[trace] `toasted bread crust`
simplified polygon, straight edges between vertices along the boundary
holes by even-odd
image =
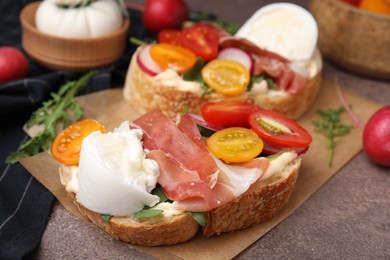
[[[206,214],[206,226],[204,227],[203,234],[207,237],[225,232],[231,232],[236,230],[243,229],[257,225],[270,219],[278,213],[288,201],[294,188],[300,167],[301,159],[297,158],[289,164],[285,170],[289,171],[284,178],[280,178],[268,184],[260,181],[251,186],[249,190],[234,200],[226,204],[207,213]]]
[[[317,74],[310,78],[308,83],[300,93],[294,94],[284,93],[284,95],[278,95],[256,94],[249,92],[233,97],[229,97],[216,93],[205,95],[189,91],[185,91],[178,88],[159,85],[152,77],[141,70],[137,63],[138,50],[132,57],[127,74],[123,93],[124,97],[137,112],[144,114],[154,109],[159,108],[163,113],[172,118],[183,111],[184,106],[188,107],[188,112],[199,114],[203,103],[219,101],[230,99],[239,100],[246,100],[254,103],[266,109],[274,110],[286,115],[294,119],[301,117],[305,111],[309,108],[316,98],[320,85],[322,64],[319,52],[314,57],[319,70]]]
[[[133,244],[145,246],[154,246],[169,245],[181,243],[191,239],[197,233],[199,225],[192,217],[189,213],[187,213],[174,217],[168,219],[168,221],[163,221],[156,223],[150,224],[147,222],[138,222],[128,217],[111,217],[107,223],[103,222],[100,214],[90,211],[83,206],[74,198],[74,202],[78,209],[83,214],[94,224],[114,238],[126,242]]]

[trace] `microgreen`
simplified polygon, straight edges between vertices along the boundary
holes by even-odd
[[[341,136],[348,134],[353,126],[344,124],[345,123],[341,122],[340,116],[345,110],[342,106],[338,109],[317,110],[317,114],[322,118],[313,122],[315,126],[317,131],[322,133],[328,137],[329,141],[328,145],[329,153],[329,159],[328,163],[331,168],[333,162],[334,156],[334,152],[336,144],[335,138]]]

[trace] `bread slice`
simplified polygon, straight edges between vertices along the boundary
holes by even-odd
[[[252,185],[249,190],[234,200],[211,211],[206,214],[206,226],[204,227],[203,234],[208,237],[217,234],[248,228],[257,225],[266,221],[277,215],[290,198],[296,182],[300,168],[302,158],[298,157],[292,161],[279,173],[272,176],[268,179],[259,181]]]
[[[277,214],[289,200],[297,178],[301,163],[301,159],[299,156],[289,163],[282,171],[264,180],[261,179],[252,185],[249,190],[242,195],[230,202],[205,214],[206,224],[203,230],[203,234],[207,237],[225,232],[229,232],[250,227],[259,224],[268,220]],[[167,216],[162,215],[162,217],[138,219],[132,216],[119,217],[115,216],[111,217],[107,223],[103,221],[100,214],[90,211],[78,202],[75,193],[69,191],[69,195],[80,212],[84,215],[94,224],[116,239],[133,244],[145,246],[156,246],[177,244],[191,239],[198,231],[199,225],[187,211],[177,215],[168,214]],[[65,187],[71,180],[71,174],[67,166],[61,164],[60,169],[61,182]]]
[[[313,57],[312,64],[316,68],[316,72],[311,77],[306,87],[299,94],[291,94],[284,92],[276,95],[267,93],[265,94],[259,94],[249,91],[237,96],[229,97],[214,92],[211,94],[203,95],[198,91],[183,90],[180,86],[173,86],[162,83],[143,71],[138,65],[137,60],[137,56],[140,50],[139,48],[132,57],[129,65],[123,90],[123,96],[138,113],[144,114],[154,109],[159,108],[163,113],[172,118],[183,111],[185,105],[190,113],[200,114],[202,104],[206,102],[220,101],[229,99],[240,100],[248,100],[266,109],[277,111],[288,116],[293,119],[298,119],[311,105],[314,101],[320,87],[321,79],[322,59],[318,50]]]
[[[136,218],[133,216],[111,216],[107,223],[102,220],[101,214],[93,212],[82,205],[76,198],[76,194],[72,192],[68,192],[68,194],[80,212],[91,222],[114,238],[128,243],[145,246],[156,246],[177,244],[188,240],[195,236],[198,230],[199,226],[198,222],[191,216],[189,212],[184,212],[181,214],[163,214],[157,217],[151,218]],[[71,174],[67,166],[61,165],[59,170],[61,182],[65,187],[71,180]]]

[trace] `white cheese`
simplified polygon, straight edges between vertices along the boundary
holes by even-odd
[[[290,151],[282,153],[280,156],[272,160],[270,160],[270,163],[266,171],[262,177],[262,179],[268,179],[268,178],[277,174],[281,175],[286,166],[298,156],[295,152],[288,152]]]
[[[162,212],[163,217],[168,218],[168,219],[173,217],[176,216],[183,214],[184,211],[176,208],[173,205],[173,204],[166,202],[162,203],[160,203],[153,207],[152,209],[159,209],[163,210],[163,214]]]
[[[166,69],[166,70],[153,77],[154,83],[155,85],[159,85],[165,88],[174,88],[181,91],[188,91],[194,93],[198,95],[202,95],[202,92],[201,87],[199,83],[195,81],[187,81],[183,80],[181,76],[175,71],[171,69]]]
[[[128,121],[122,123],[120,127],[106,134],[95,132],[86,137],[83,141],[80,153],[80,158],[78,175],[79,189],[77,195],[78,200],[87,208],[97,213],[122,216],[132,214],[141,210],[146,206],[152,207],[159,201],[159,197],[149,193],[155,188],[159,173],[158,164],[154,161],[150,159],[146,159],[141,143],[142,131],[138,129],[134,129],[130,130]]]
[[[292,61],[305,61],[311,58],[317,43],[318,33],[317,23],[312,15],[304,8],[291,3],[274,3],[261,8],[252,15],[236,34],[236,36],[248,39],[259,46],[263,48],[281,55]]]
[[[76,166],[69,166],[70,176],[71,174],[71,180],[67,183],[66,187],[66,191],[69,192],[77,193],[78,191],[78,181],[77,177],[78,167]]]

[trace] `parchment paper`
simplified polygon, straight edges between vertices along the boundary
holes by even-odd
[[[362,150],[362,132],[358,127],[353,128],[350,134],[339,139],[336,144],[335,155],[332,168],[328,166],[329,151],[327,147],[327,140],[325,136],[316,132],[312,122],[320,117],[315,113],[319,109],[337,108],[341,106],[333,83],[323,82],[318,96],[315,103],[311,108],[298,122],[304,126],[313,136],[313,142],[309,150],[303,157],[302,167],[293,193],[288,203],[276,217],[262,224],[252,228],[209,238],[203,237],[200,233],[191,241],[177,245],[150,248],[130,245],[138,250],[162,259],[231,259],[260,238],[284,219],[297,208],[351,159]],[[110,89],[78,98],[84,110],[85,118],[93,118],[104,124],[107,130],[111,130],[115,127],[119,126],[122,121],[135,119],[140,115],[133,110],[131,106],[122,99],[122,89]],[[46,151],[35,156],[21,160],[24,167],[37,179],[52,192],[64,207],[77,216],[83,219],[67,195],[59,180],[58,169],[58,164]],[[346,90],[342,89],[345,99],[357,116],[364,122],[381,106]],[[342,117],[343,122],[353,125],[352,121],[345,112]],[[29,132],[30,136],[35,133]]]

